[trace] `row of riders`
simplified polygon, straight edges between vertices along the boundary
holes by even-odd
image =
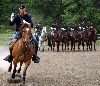
[[[43,43],[45,40],[46,38],[48,42],[48,51],[50,47],[52,51],[53,50],[54,50],[55,45],[57,45],[57,51],[59,51],[59,47],[60,43],[62,43],[62,50],[66,50],[66,46],[67,46],[67,50],[69,50],[69,44],[71,44],[71,51],[74,50],[75,50],[75,43],[79,44],[78,45],[78,50],[80,49],[80,45],[84,46],[83,47],[83,51],[84,49],[85,44],[87,47],[87,51],[88,49],[92,50],[92,43],[94,43],[94,50],[97,50],[95,49],[96,37],[96,29],[92,23],[87,21],[88,22],[83,22],[79,24],[77,24],[73,23],[70,28],[70,30],[66,24],[59,25],[56,23],[52,24],[50,28],[51,28],[51,32],[47,33],[47,38],[45,32],[44,34],[44,38],[43,36],[41,37],[45,39],[44,40],[44,41],[42,40]],[[44,27],[41,26],[41,24],[39,24],[35,27],[36,31],[35,33],[38,33],[36,34],[41,35],[40,33],[41,33]],[[40,42],[41,40],[39,40],[39,49],[40,47]],[[64,44],[65,46],[65,48],[63,48]],[[43,50],[44,52],[44,48],[43,46]]]
[[[93,25],[87,26],[87,24],[83,22],[83,23],[79,25],[80,30],[80,34],[78,31],[78,28],[76,24],[73,24],[71,28],[71,33],[68,32],[68,27],[66,25],[62,25],[62,27],[60,27],[56,24],[53,24],[51,27],[51,32],[47,33],[49,34],[46,33],[47,31],[46,27],[42,27],[39,23],[35,28],[37,29],[35,33],[33,35],[31,29],[32,27],[33,29],[33,25],[31,17],[26,13],[26,7],[25,5],[21,5],[19,8],[19,14],[18,14],[14,16],[14,13],[11,14],[10,22],[9,25],[12,26],[15,24],[16,24],[16,32],[14,36],[13,37],[13,41],[11,41],[9,49],[10,51],[10,55],[9,55],[3,59],[5,60],[11,63],[10,64],[8,71],[11,72],[12,68],[12,62],[14,66],[12,76],[11,76],[14,80],[15,76],[15,72],[20,73],[21,69],[23,63],[25,63],[23,73],[22,82],[25,83],[25,78],[27,69],[32,61],[34,61],[34,63],[38,63],[40,62],[40,58],[37,55],[38,47],[40,50],[41,43],[44,42],[43,45],[44,43],[43,49],[45,45],[45,38],[47,38],[48,42],[48,46],[52,48],[54,51],[55,43],[57,43],[57,51],[59,51],[59,47],[60,43],[61,42],[68,46],[69,48],[69,44],[71,41],[71,50],[74,49],[75,51],[75,43],[78,42],[78,50],[82,40],[83,49],[84,51],[84,42],[86,42],[87,48],[88,50],[88,45],[91,50],[92,48],[92,46],[89,46],[92,44],[92,40],[93,41],[95,45],[96,39],[96,30],[94,26]],[[18,63],[20,63],[20,67],[17,71],[16,68]],[[63,51],[63,47],[62,45],[62,49]],[[94,49],[95,51],[95,47],[94,45]],[[65,48],[66,50],[66,45]]]

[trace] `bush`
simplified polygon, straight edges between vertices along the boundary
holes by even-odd
[[[10,29],[11,28],[4,25],[0,25],[0,33],[11,34],[13,31]]]

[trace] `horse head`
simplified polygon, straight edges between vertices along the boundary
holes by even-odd
[[[31,29],[31,25],[29,24],[23,23],[21,29],[21,34],[22,38],[21,36],[25,49],[28,49],[29,45],[30,47],[30,43],[32,36]]]
[[[45,27],[47,26],[43,27],[42,31],[43,33],[47,33],[47,28]]]

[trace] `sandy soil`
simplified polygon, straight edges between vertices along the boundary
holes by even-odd
[[[41,62],[39,64],[35,64],[32,62],[27,71],[26,82],[25,86],[100,86],[100,47],[97,47],[97,51],[74,51],[76,52],[70,51],[63,51],[58,52],[54,51],[49,51],[45,50],[45,52],[38,52],[38,54],[41,58]],[[9,64],[8,62],[4,61],[3,60],[4,57],[9,54],[9,52],[8,47],[2,47],[1,45],[0,50],[0,86],[19,86],[22,84],[20,83],[8,83],[7,80],[11,75],[12,74],[7,72],[7,71]],[[22,76],[22,71],[21,74]]]

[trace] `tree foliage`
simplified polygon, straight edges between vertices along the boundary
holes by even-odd
[[[38,21],[42,22],[43,24],[47,24],[49,25],[54,22],[58,22],[59,24],[63,23],[70,24],[74,22],[78,23],[84,21],[88,21],[93,22],[98,29],[99,33],[100,32],[99,27],[100,29],[100,0],[1,0],[0,5],[0,24],[4,24],[7,25],[8,20],[9,22],[10,15],[12,12],[17,13],[18,13],[18,8],[20,4],[24,4],[26,5],[28,10],[27,10],[30,15],[32,16],[34,24],[35,23]]]

